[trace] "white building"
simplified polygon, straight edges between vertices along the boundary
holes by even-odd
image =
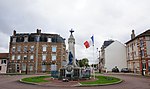
[[[0,73],[6,73],[7,71],[7,67],[8,57],[8,53],[0,53]]]
[[[126,68],[127,67],[126,54],[126,48],[124,44],[120,43],[121,42],[114,40],[116,41],[112,40],[108,40],[110,41],[104,41],[104,43],[101,49],[101,59],[100,61],[102,62],[99,62],[103,64],[101,64],[102,66],[102,70],[108,71],[112,71],[112,69],[116,66],[117,66],[120,72],[122,68]]]

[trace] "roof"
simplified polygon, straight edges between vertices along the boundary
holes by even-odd
[[[138,38],[145,36],[150,36],[150,29],[138,35],[134,38],[125,43],[126,44],[127,44]]]
[[[105,48],[115,41],[111,40],[108,40],[110,41],[104,41],[102,48]]]
[[[52,42],[63,43],[65,43],[64,38],[63,39],[60,35],[56,34],[52,34],[42,33],[17,33],[14,35],[10,36],[10,42],[14,41],[13,40],[13,36],[14,37],[16,38],[16,42],[24,42],[24,37],[27,36],[28,38],[28,42],[37,42],[36,39],[37,39],[37,35],[41,36],[40,37],[39,40],[40,38],[39,42],[47,42],[48,39],[46,39],[50,37],[52,40]]]
[[[9,53],[0,53],[0,59],[6,58],[7,59],[9,55]]]

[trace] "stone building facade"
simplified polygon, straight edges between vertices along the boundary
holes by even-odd
[[[150,74],[150,30],[148,30],[136,36],[135,35],[134,30],[132,30],[131,38],[132,39],[127,42],[126,43],[126,49],[127,61],[127,65],[129,69],[132,69],[130,70],[136,73],[139,73]]]
[[[8,72],[13,73],[37,73],[54,71],[58,70],[63,66],[63,62],[66,61],[66,47],[64,37],[63,39],[60,35],[56,34],[41,33],[41,29],[40,31],[38,28],[36,33],[16,33],[16,31],[14,31],[12,36],[10,36],[10,41],[9,50],[10,58],[8,66]]]

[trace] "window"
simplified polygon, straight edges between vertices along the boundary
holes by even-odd
[[[21,56],[19,54],[17,57],[17,60],[20,60],[21,58]]]
[[[131,45],[132,49],[133,50],[134,50],[133,47],[133,43],[131,44],[132,46]]]
[[[150,60],[148,62],[148,67],[149,69],[148,69],[150,73]]]
[[[55,64],[51,64],[51,71],[56,71],[57,69],[57,65]]]
[[[34,50],[34,46],[31,46],[30,49],[31,52],[35,51]]]
[[[143,65],[143,69],[146,69],[146,63],[142,63]]]
[[[16,59],[15,58],[15,55],[12,55],[12,60]]]
[[[24,55],[24,60],[27,60],[27,55]]]
[[[29,71],[33,71],[33,65],[30,65],[29,67]]]
[[[15,52],[15,46],[12,47],[12,52]]]
[[[24,42],[28,42],[28,37],[26,35],[24,38]]]
[[[43,61],[46,60],[46,54],[44,54],[43,53],[42,58]]]
[[[127,46],[127,49],[129,53],[129,46]]]
[[[16,37],[15,39],[14,37],[12,42],[16,42]]]
[[[46,51],[47,46],[45,44],[42,49],[44,50],[42,51]]]
[[[27,46],[24,46],[24,52],[27,52]]]
[[[46,65],[42,65],[42,71],[46,71]]]
[[[140,47],[143,47],[144,45],[144,41],[142,40],[140,40]]]
[[[48,38],[48,42],[51,42],[51,38]]]
[[[30,60],[33,60],[34,59],[34,55],[30,55]]]
[[[6,64],[6,59],[2,59],[1,64]]]
[[[22,65],[22,71],[26,71],[26,64],[24,62]]]
[[[18,46],[17,51],[20,52],[21,50],[21,46]]]
[[[52,61],[55,61],[56,59],[56,55],[53,54],[52,57]]]
[[[57,46],[52,46],[52,52],[56,52]]]
[[[143,55],[141,55],[143,58],[144,54],[144,50],[141,50],[141,54]]]
[[[40,37],[38,36],[36,36],[35,39],[36,42],[39,42],[40,41]]]

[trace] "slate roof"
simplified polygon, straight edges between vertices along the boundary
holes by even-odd
[[[126,44],[127,44],[138,38],[145,36],[150,36],[150,29],[138,35],[134,38],[125,43]]]
[[[104,41],[102,48],[105,48],[115,41],[111,40],[108,40],[110,41]]]

